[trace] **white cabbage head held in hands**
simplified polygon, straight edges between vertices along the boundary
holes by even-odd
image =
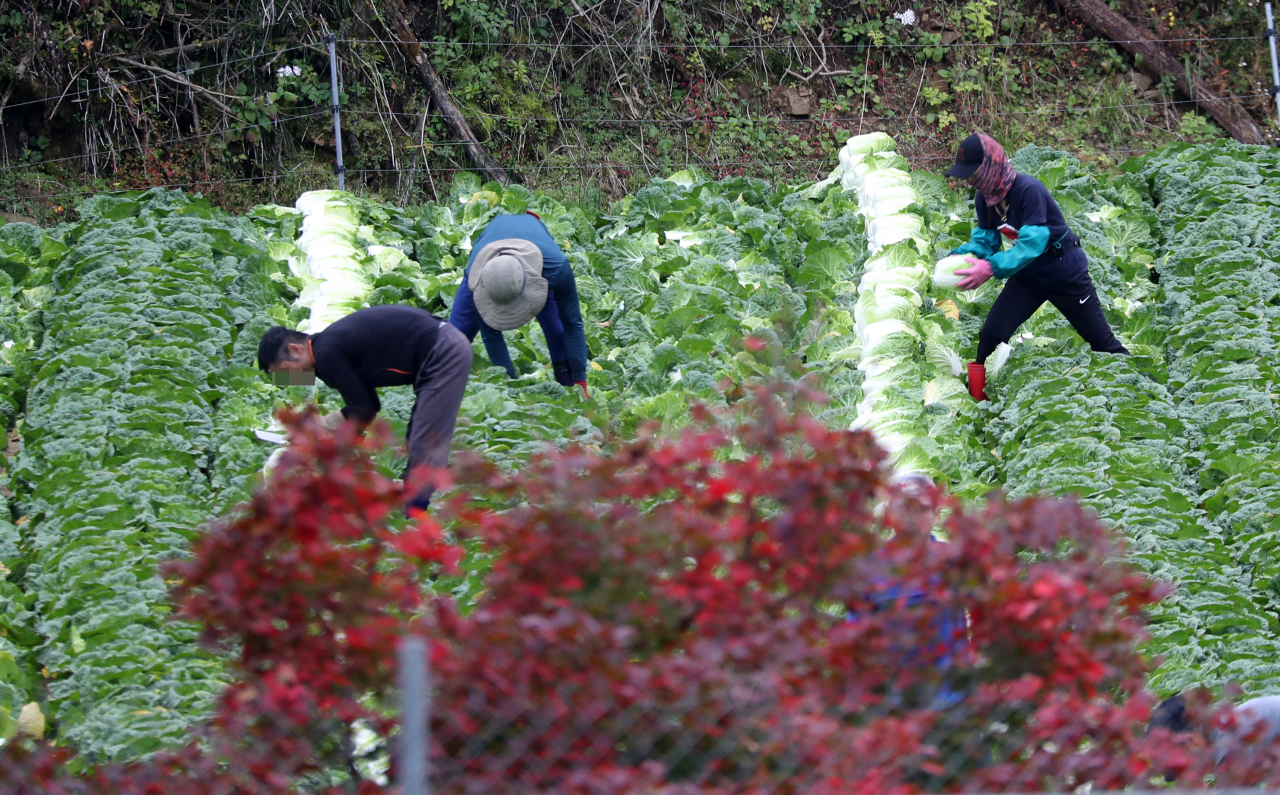
[[[963,277],[956,287],[962,291],[975,290],[994,276],[993,271],[989,261],[977,258],[971,255],[964,255],[968,267],[956,270],[956,275]]]
[[[957,289],[960,282],[964,280],[964,276],[956,272],[970,267],[968,255],[959,254],[945,257],[936,263],[932,279],[933,286],[940,289]]]

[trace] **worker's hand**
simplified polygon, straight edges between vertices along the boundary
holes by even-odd
[[[970,256],[965,258],[966,262],[970,263],[970,267],[966,269],[959,269],[955,271],[956,275],[965,277],[958,283],[957,288],[962,291],[973,290],[992,278],[993,273],[990,262]]]
[[[574,384],[582,389],[585,398],[589,399],[588,386],[586,381],[579,381]]]
[[[341,411],[336,411],[325,415],[322,419],[322,424],[328,429],[332,431],[337,430],[342,424],[345,419]]]

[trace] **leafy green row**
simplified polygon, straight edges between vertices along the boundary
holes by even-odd
[[[1186,411],[1184,373],[1191,364],[1182,345],[1165,346],[1190,330],[1173,315],[1176,299],[1152,236],[1163,228],[1143,179],[1128,175],[1104,181],[1058,152],[1025,149],[1014,159],[1020,170],[1038,174],[1054,191],[1070,223],[1084,241],[1102,305],[1119,336],[1136,355],[1126,358],[1080,352],[1081,342],[1052,308],[1044,310],[1028,323],[1013,358],[992,389],[994,409],[986,429],[997,446],[1002,478],[1013,496],[1034,492],[1076,493],[1104,519],[1125,530],[1134,559],[1154,575],[1175,583],[1178,589],[1152,617],[1150,652],[1167,657],[1151,684],[1162,691],[1235,679],[1257,689],[1272,673],[1280,642],[1274,615],[1203,492],[1196,451],[1212,433],[1201,417]]]
[[[34,660],[45,679],[46,714],[56,723],[60,738],[103,756],[135,756],[179,736],[221,690],[221,663],[197,649],[194,628],[168,619],[167,586],[156,573],[157,562],[183,552],[194,532],[231,497],[244,478],[215,455],[226,438],[219,431],[215,408],[227,392],[225,375],[242,324],[255,314],[241,263],[260,257],[261,246],[251,225],[221,217],[202,202],[154,190],[132,200],[100,197],[80,207],[81,224],[57,231],[66,252],[48,264],[53,293],[44,306],[44,337],[33,354],[41,366],[31,379],[21,431],[23,444],[12,479],[26,518],[18,543],[29,562],[19,582],[37,616]],[[210,481],[215,469],[223,475],[222,489]]]
[[[1280,174],[1280,158],[1274,150],[1227,143],[1210,146],[1175,146],[1126,167],[1147,180],[1158,207],[1163,255],[1158,266],[1162,286],[1168,296],[1170,388],[1189,433],[1190,450],[1184,464],[1195,478],[1200,501],[1231,555],[1226,567],[1249,586],[1243,590],[1265,622],[1243,621],[1224,627],[1240,656],[1251,661],[1246,670],[1228,672],[1255,692],[1275,682],[1280,668],[1280,561],[1275,550],[1280,526],[1280,425],[1275,396],[1280,377],[1275,365],[1280,339],[1275,323],[1280,316],[1280,246],[1274,242],[1280,229],[1280,193],[1274,181]],[[1203,676],[1215,684],[1227,675],[1208,663]]]

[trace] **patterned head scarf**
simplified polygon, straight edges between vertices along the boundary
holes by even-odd
[[[983,148],[983,162],[970,179],[970,183],[982,194],[988,205],[998,204],[1005,199],[1017,173],[1008,161],[1007,155],[999,143],[984,133],[977,133]]]

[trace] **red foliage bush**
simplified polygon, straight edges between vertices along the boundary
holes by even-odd
[[[575,448],[549,452],[512,475],[461,455],[452,470],[460,487],[405,531],[393,534],[383,521],[403,500],[403,489],[374,471],[370,454],[388,441],[385,427],[368,438],[324,431],[312,412],[284,417],[297,441],[263,491],[199,541],[191,559],[174,564],[182,615],[204,624],[206,641],[238,649],[236,675],[204,742],[139,765],[91,770],[115,792],[284,792],[296,776],[341,763],[343,751],[325,745],[356,718],[387,732],[391,722],[371,704],[386,703],[397,637],[412,630],[431,638],[433,781],[444,792],[685,793],[996,791],[1144,785],[1166,771],[1195,787],[1213,767],[1210,753],[1143,730],[1154,698],[1143,690],[1142,611],[1165,591],[1119,561],[1122,550],[1110,532],[1072,500],[1030,499],[1008,504],[995,497],[977,514],[930,488],[914,494],[889,483],[885,457],[868,434],[827,430],[777,389],[763,391],[748,412],[725,420],[694,408],[694,423],[676,439],[644,437],[603,456]],[[24,792],[82,792],[87,778],[69,775],[62,750],[16,750],[0,770],[0,785]],[[424,574],[456,566],[466,541],[493,555],[483,593],[470,613],[433,589]],[[1261,756],[1217,773],[1219,783],[1275,781],[1275,764]],[[940,616],[967,613],[967,632],[939,638]],[[939,510],[947,543],[933,542],[926,529]]]
[[[1146,662],[1133,650],[1142,637],[1141,610],[1161,596],[1163,589],[1120,563],[1113,535],[1072,501],[1035,499],[1008,505],[994,499],[983,514],[972,515],[934,490],[915,511],[946,508],[949,543],[935,543],[910,520],[903,496],[887,484],[883,454],[866,434],[829,430],[773,395],[761,398],[749,420],[735,427],[706,418],[675,441],[645,439],[604,458],[573,451],[548,455],[509,479],[480,468],[460,474],[522,504],[501,513],[477,508],[461,494],[443,508],[461,535],[476,534],[497,554],[480,605],[463,617],[450,599],[434,599],[429,624],[437,682],[434,767],[441,780],[508,790],[632,791],[661,782],[710,791],[908,791],[920,789],[1121,786],[1169,769],[1193,772],[1192,760],[1174,746],[1140,739],[1151,698],[1141,694]],[[959,609],[969,616],[968,640],[957,650],[936,638],[939,613]],[[883,582],[928,598],[873,605],[871,597]],[[937,709],[932,700],[943,686],[963,700]],[[893,509],[874,517],[880,497]]]

